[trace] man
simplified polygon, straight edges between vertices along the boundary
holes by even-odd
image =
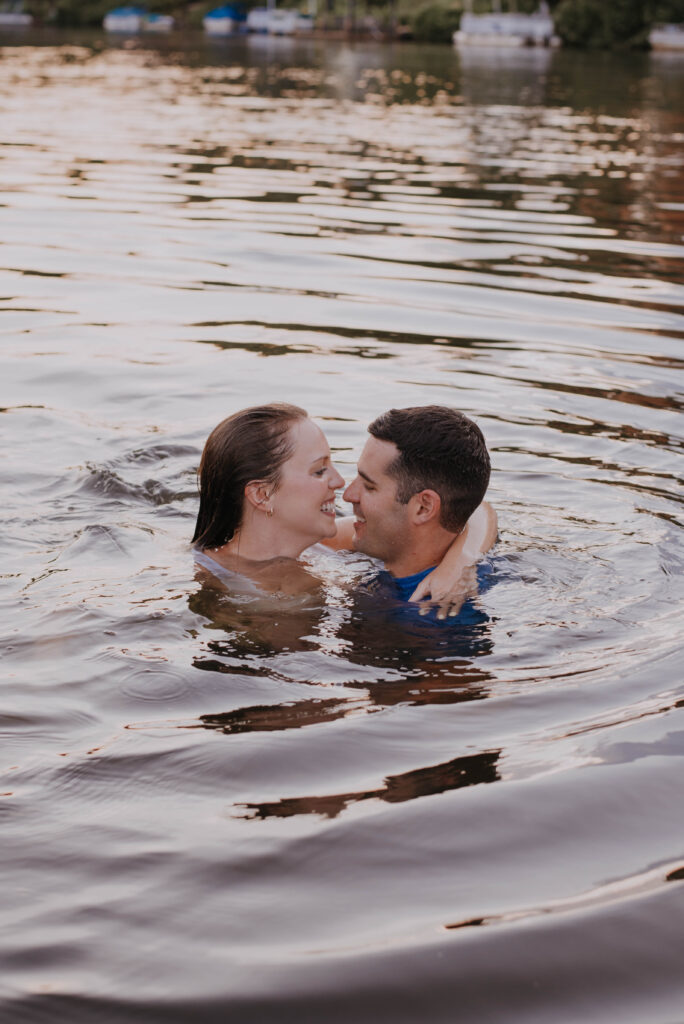
[[[383,560],[401,598],[417,600],[429,596],[439,602],[460,588],[465,598],[473,566],[497,539],[497,516],[490,505],[483,501],[489,481],[490,461],[483,436],[477,425],[461,412],[440,405],[389,410],[373,421],[368,428],[370,435],[359,460],[356,478],[344,492],[344,498],[354,506],[355,521],[337,525],[341,534],[353,533],[353,548]],[[425,579],[437,565],[439,570]]]

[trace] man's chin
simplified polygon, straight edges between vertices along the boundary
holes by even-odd
[[[354,550],[372,557],[380,557],[373,548],[372,542],[369,544],[366,537],[362,534],[361,536],[355,536],[353,539],[353,546]]]

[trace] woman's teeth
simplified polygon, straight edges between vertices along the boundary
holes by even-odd
[[[321,511],[328,514],[335,514],[335,505],[333,500],[324,503],[321,507]]]

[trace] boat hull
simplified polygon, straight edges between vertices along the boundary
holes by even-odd
[[[684,27],[675,24],[653,28],[649,36],[649,42],[652,48],[656,50],[673,50],[684,51]]]
[[[31,26],[33,23],[33,18],[30,14],[9,12],[0,12],[0,27],[13,27],[18,28]]]

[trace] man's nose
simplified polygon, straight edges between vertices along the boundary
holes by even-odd
[[[346,489],[343,494],[343,499],[351,504],[358,503],[359,497],[359,493],[358,482],[359,480],[358,475],[351,484]]]

